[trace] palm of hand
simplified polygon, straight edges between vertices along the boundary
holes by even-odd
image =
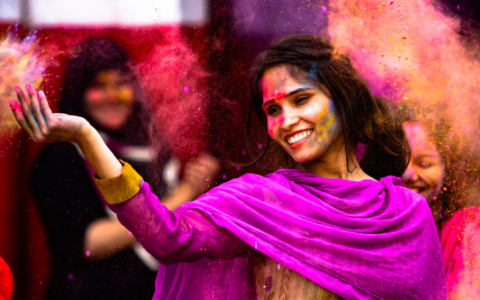
[[[209,188],[212,183],[214,177],[218,172],[220,168],[219,162],[214,156],[203,154],[192,162],[187,165],[185,169],[185,180],[195,192],[198,196]]]
[[[15,89],[17,93],[18,102],[9,98],[11,108],[17,121],[20,125],[29,135],[35,142],[50,142],[67,141],[76,142],[78,134],[81,130],[84,124],[87,123],[85,119],[77,116],[64,114],[52,113],[44,93],[41,90],[38,94],[30,84],[26,85],[30,101],[27,98],[24,92],[20,87],[16,86]]]

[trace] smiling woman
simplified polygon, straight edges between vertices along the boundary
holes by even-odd
[[[288,70],[284,65],[267,70],[262,80],[263,92],[263,109],[267,117],[270,137],[274,140],[298,163],[305,163],[313,161],[324,155],[327,151],[335,143],[332,149],[339,150],[342,142],[337,138],[340,133],[340,128],[333,102],[324,92],[307,81],[299,82],[290,76]]]
[[[133,86],[129,81],[126,74],[122,74],[119,70],[103,70],[97,74],[90,85],[85,92],[85,109],[94,120],[102,126],[111,130],[120,130],[127,121],[133,111],[134,99],[134,90]]]
[[[270,50],[260,55],[253,67],[253,77],[251,109],[255,111],[273,140],[289,154],[279,161],[291,161],[285,165],[310,162],[301,166],[306,170],[328,178],[339,176],[325,173],[329,168],[321,167],[338,160],[338,166],[342,166],[348,179],[373,177],[377,180],[388,175],[401,176],[407,166],[406,161],[410,154],[410,149],[393,104],[386,99],[373,96],[366,83],[353,68],[349,58],[333,47],[329,40],[304,35],[290,37],[274,44]],[[366,150],[359,165],[354,154],[359,144],[366,145]],[[313,136],[301,141],[301,136],[295,137],[297,130],[312,129]],[[294,139],[289,142],[285,137]]]
[[[72,116],[54,117],[46,104],[46,98],[29,90],[30,105],[22,91],[18,90],[19,107],[12,101],[12,108],[20,124],[36,141],[51,141],[60,138],[77,143],[97,175],[95,183],[122,224],[129,229],[148,251],[162,262],[157,276],[155,299],[446,299],[445,280],[438,236],[427,202],[415,193],[403,187],[400,178],[406,168],[410,151],[402,125],[397,118],[394,105],[384,99],[374,98],[345,55],[338,53],[329,40],[309,35],[290,36],[275,43],[258,58],[253,68],[251,106],[258,114],[268,134],[299,168],[282,169],[265,176],[247,174],[213,189],[193,202],[185,203],[174,212],[159,203],[149,184],[138,175],[129,164],[117,161],[89,123]],[[355,155],[358,142],[367,146],[360,165]],[[32,115],[47,119],[47,124],[35,124]]]
[[[479,170],[479,159],[473,145],[462,145],[460,138],[464,133],[459,130],[448,121],[420,105],[415,105],[411,103],[402,103],[406,122],[403,125],[412,148],[412,158],[404,175],[403,180],[406,187],[422,195],[427,201],[430,207],[439,232],[447,282],[447,288],[450,299],[476,299],[480,297],[477,281],[480,275],[478,266],[480,255],[480,212],[478,208],[479,190],[478,186]]]
[[[412,149],[412,158],[403,177],[403,180],[406,187],[422,195],[430,205],[437,205],[436,201],[442,187],[445,175],[445,169],[443,161],[434,143],[433,139],[427,132],[424,125],[419,122],[407,122],[403,124]]]

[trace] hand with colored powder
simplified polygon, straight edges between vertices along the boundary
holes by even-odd
[[[214,177],[218,172],[220,168],[219,161],[213,156],[206,154],[202,154],[198,158],[187,165],[185,169],[185,175],[180,184],[163,199],[162,204],[170,210],[174,211],[180,206],[185,203],[193,200],[205,192],[212,186]]]
[[[54,142],[63,141],[78,142],[78,136],[87,121],[83,118],[64,114],[53,114],[49,106],[43,90],[37,93],[31,84],[27,84],[26,88],[28,92],[28,100],[22,88],[18,86],[14,87],[17,94],[18,102],[13,99],[9,99],[10,106],[18,123],[30,136],[36,142]]]
[[[195,160],[191,162],[186,166],[185,171],[185,176],[183,181],[186,182],[197,196],[207,191],[212,184],[212,180],[219,170],[220,166],[219,161],[214,157],[207,154],[203,154]]]
[[[69,141],[77,144],[97,176],[102,179],[109,179],[121,175],[123,167],[106,145],[97,130],[92,127],[84,118],[76,116],[64,114],[53,114],[49,106],[43,90],[37,93],[31,84],[26,85],[28,93],[29,101],[21,87],[17,86],[14,88],[17,94],[18,102],[9,98],[10,106],[18,123],[29,135],[36,142],[52,142]]]

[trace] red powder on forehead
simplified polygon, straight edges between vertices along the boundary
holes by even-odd
[[[287,93],[283,92],[276,92],[275,95],[275,100],[281,100],[287,96]]]
[[[276,90],[272,93],[264,93],[264,101],[269,100],[275,100],[279,101],[283,99],[287,96],[287,93],[283,92],[277,92],[277,90]]]
[[[272,84],[267,84],[267,82],[264,82],[262,90],[263,95],[263,99],[264,101],[271,100],[275,100],[279,101],[286,97],[288,95],[286,94],[288,93],[279,91],[274,87],[273,88]]]

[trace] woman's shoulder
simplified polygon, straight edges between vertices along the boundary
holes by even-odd
[[[424,197],[417,193],[404,186],[401,178],[394,176],[385,176],[387,177],[380,178],[379,183],[386,187],[387,190],[391,190],[404,196],[405,197],[412,198],[418,200],[425,200]]]
[[[236,178],[231,179],[227,181],[220,185],[218,186],[220,187],[241,186],[250,187],[259,185],[263,185],[270,182],[274,182],[278,181],[278,177],[274,175],[276,173],[271,173],[266,175],[262,175],[253,173],[246,173]]]
[[[461,209],[452,214],[452,216],[446,221],[442,227],[442,232],[448,231],[453,228],[459,229],[463,229],[467,226],[472,225],[480,227],[480,208],[476,207],[468,207]]]
[[[281,169],[274,172],[264,175],[252,173],[247,173],[237,178],[231,180],[225,183],[234,183],[232,184],[241,183],[251,185],[279,184],[283,185],[293,180],[292,176],[288,176],[287,174],[295,174],[302,171],[291,169]]]

